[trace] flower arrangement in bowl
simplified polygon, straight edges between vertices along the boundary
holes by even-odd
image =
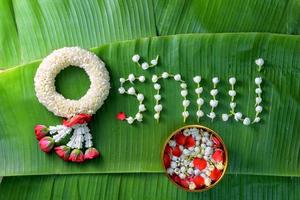
[[[225,145],[220,136],[214,131],[206,127],[199,125],[188,125],[174,131],[166,141],[162,153],[162,160],[163,166],[166,171],[168,178],[177,186],[187,191],[199,192],[207,190],[212,188],[221,180],[225,173],[228,162],[228,153]]]

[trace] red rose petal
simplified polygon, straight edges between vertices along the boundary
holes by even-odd
[[[176,183],[180,183],[181,180],[179,176],[177,175],[172,175],[172,177],[171,177]]]
[[[186,139],[185,145],[187,148],[192,147],[194,147],[196,143],[194,138],[192,136],[188,136]]]
[[[192,179],[192,180],[195,184],[197,188],[202,187],[204,184],[204,178],[201,176],[197,176]]]
[[[181,179],[180,181],[180,185],[186,188],[189,188],[189,184],[187,179]]]
[[[193,161],[194,167],[200,169],[198,170],[202,170],[205,169],[207,165],[207,161],[203,159],[199,158],[195,158]]]
[[[179,147],[180,146],[176,146],[172,151],[172,154],[177,157],[179,157],[182,153]]]
[[[212,137],[213,143],[214,143],[216,147],[220,147],[220,143],[221,144],[218,138],[214,137]]]
[[[179,133],[175,135],[175,139],[177,144],[180,145],[184,145],[186,141],[186,138],[188,138],[181,133]]]
[[[222,172],[216,168],[211,172],[210,178],[214,181],[216,181],[221,177],[222,173]]]
[[[164,153],[169,154],[173,153],[172,152],[172,148],[168,145],[166,145]]]
[[[119,112],[121,113],[118,113],[116,117],[117,119],[122,121],[126,119],[126,114],[123,112]]]
[[[223,161],[223,151],[220,149],[218,149],[213,153],[212,158],[212,159],[216,161],[216,162],[220,162]]]
[[[168,154],[164,154],[163,161],[164,159],[164,166],[167,168],[171,167],[170,166],[171,160],[169,155]]]

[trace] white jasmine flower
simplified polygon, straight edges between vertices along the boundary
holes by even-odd
[[[188,107],[190,103],[190,101],[188,100],[183,100],[182,104],[184,107]]]
[[[158,76],[157,75],[153,75],[152,78],[152,82],[155,83],[158,81]]]
[[[154,85],[154,89],[156,90],[160,90],[161,89],[161,85],[157,83],[155,84]]]
[[[180,173],[179,176],[180,179],[185,179],[186,177],[187,176],[183,173]]]
[[[218,162],[216,165],[216,168],[219,170],[223,170],[224,168],[224,164],[223,166],[222,162]]]
[[[166,79],[167,77],[168,79],[169,75],[167,72],[163,72],[162,74],[162,78]]]
[[[206,115],[213,120],[216,116],[217,115],[213,112],[210,112],[209,115]]]
[[[160,112],[162,109],[162,105],[160,104],[158,104],[154,106],[154,110],[157,112]]]
[[[183,152],[184,155],[190,155],[190,151],[188,149],[184,149]]]
[[[194,82],[196,83],[200,83],[201,81],[201,76],[195,76],[193,79]]]
[[[160,99],[161,101],[161,95],[157,94],[155,95],[154,96],[155,100],[159,101]]]
[[[174,171],[172,168],[169,168],[168,167],[167,172],[169,175],[173,175]]]
[[[189,112],[188,111],[184,111],[183,113],[182,111],[182,115],[185,119],[186,118],[189,116]]]
[[[129,124],[132,124],[134,121],[133,117],[129,117],[127,118],[126,119]]]
[[[260,66],[260,67],[264,65],[264,60],[261,58],[259,58],[255,60],[256,65]]]
[[[155,119],[159,119],[160,117],[159,113],[155,113],[154,116]]]
[[[174,171],[174,173],[178,175],[180,172],[179,168],[175,168]]]
[[[236,83],[236,78],[235,77],[231,77],[230,79],[229,77],[229,82],[232,86],[233,85]]]
[[[255,109],[256,111],[258,113],[262,112],[262,106],[258,105],[258,107],[257,105]]]
[[[124,94],[125,92],[125,91],[124,87],[120,87],[118,90],[120,94]]]
[[[214,77],[212,80],[213,84],[215,84],[219,83],[219,78],[218,77]]]
[[[137,100],[139,101],[143,101],[144,99],[144,95],[140,93],[140,94],[137,95]]]
[[[250,125],[251,122],[249,118],[247,117],[243,120],[243,124],[247,126]]]
[[[188,168],[187,173],[191,175],[191,174],[195,173],[194,172],[193,168]]]
[[[236,96],[236,91],[234,90],[229,90],[228,94],[230,94],[228,95],[232,97]]]
[[[196,176],[200,175],[201,171],[199,169],[195,169],[194,172],[195,176]]]
[[[260,97],[256,97],[256,104],[260,104],[262,102],[262,98]]]
[[[217,107],[218,103],[218,101],[216,100],[210,100],[210,106],[214,108]]]
[[[261,88],[256,88],[255,91],[256,94],[261,94],[262,92]]]
[[[196,95],[197,94],[201,94],[203,92],[203,88],[201,87],[197,88],[195,90]]]
[[[132,61],[136,63],[140,60],[140,56],[137,54],[135,54],[134,56],[133,54]]]
[[[169,140],[168,144],[169,144],[170,147],[175,147],[176,145],[176,141],[174,140]]]
[[[202,110],[198,110],[196,113],[197,117],[199,117],[199,118],[204,116],[204,112]]]
[[[146,62],[144,62],[144,64],[143,62],[141,66],[143,70],[147,70],[149,68],[149,64]]]
[[[233,109],[236,107],[236,103],[234,102],[230,102],[230,108]]]
[[[202,98],[198,98],[197,100],[197,104],[200,105],[200,106],[204,104],[204,100]]]
[[[128,76],[128,80],[132,83],[135,79],[135,76],[133,74],[129,74]]]
[[[260,122],[260,117],[255,117],[254,121],[252,122],[256,123]]]
[[[144,112],[146,109],[144,104],[140,104],[139,107],[139,112]]]
[[[242,113],[241,112],[237,112],[237,114],[236,112],[234,117],[237,122],[239,120],[242,119]]]
[[[189,190],[195,190],[196,186],[194,182],[190,182],[189,185]]]
[[[181,172],[184,173],[186,172],[186,167],[184,166],[183,165],[180,169]]]
[[[171,168],[175,169],[177,167],[177,163],[173,161],[172,160],[171,165],[170,163]]]
[[[255,84],[260,85],[262,82],[262,78],[260,77],[256,77],[255,80]]]
[[[174,77],[174,80],[179,81],[181,80],[181,75],[180,74],[176,74]]]
[[[158,60],[156,59],[154,59],[149,62],[154,66],[158,64]]]
[[[181,83],[180,86],[182,89],[186,89],[187,88],[187,84],[185,83]]]
[[[229,117],[229,115],[227,114],[222,114],[222,120],[224,121],[228,121]]]
[[[211,179],[209,178],[205,178],[204,182],[206,186],[210,186],[211,184]]]
[[[125,78],[120,78],[119,81],[120,79],[120,83],[125,83],[126,79],[125,81]]]
[[[218,90],[216,89],[212,89],[210,92],[210,93],[212,96],[216,96],[218,94]]]
[[[143,115],[141,113],[137,113],[135,117],[137,120],[137,121],[141,122],[143,118]]]
[[[188,93],[188,91],[186,90],[181,90],[181,96],[186,97]]]
[[[128,90],[128,94],[133,95],[135,94],[135,89],[132,87],[131,86]]]
[[[138,78],[140,82],[144,82],[145,80],[145,76],[139,76],[139,78]]]

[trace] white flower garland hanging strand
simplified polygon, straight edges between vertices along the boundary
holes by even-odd
[[[160,112],[161,112],[163,107],[161,103],[160,105],[161,96],[160,93],[161,85],[158,83],[157,82],[161,79],[175,78],[174,79],[174,80],[181,83],[180,86],[182,90],[181,91],[181,95],[183,98],[182,104],[184,109],[183,110],[182,114],[183,118],[184,123],[185,122],[189,115],[189,111],[188,113],[187,108],[190,104],[190,101],[185,97],[188,95],[187,86],[186,82],[181,79],[181,75],[179,74],[174,75],[167,72],[163,72],[161,76],[153,75],[152,77],[152,81],[154,84],[154,89],[156,90],[156,94],[154,96],[156,103],[154,107],[155,112],[154,117],[159,123],[160,116]]]
[[[204,116],[204,112],[201,109],[201,108],[204,103],[204,99],[200,97],[202,96],[201,95],[203,91],[203,87],[200,86],[201,78],[201,76],[200,75],[193,77],[193,81],[197,84],[197,89],[196,87],[195,92],[197,95],[197,101],[196,101],[198,108],[197,106],[197,110],[196,114],[197,116],[197,120],[199,123],[199,119]]]
[[[210,92],[211,97],[212,95],[212,99],[210,101],[211,110],[209,114],[206,116],[208,117],[213,121],[216,116],[215,111],[214,113],[214,109],[218,106],[218,99],[217,101],[216,97],[218,93],[217,84],[219,83],[219,79],[218,77],[214,77],[212,80],[213,86],[213,88]]]
[[[138,80],[138,81],[142,83],[145,82],[145,77],[143,76],[136,76],[133,74],[129,74],[128,78],[127,79],[123,78],[120,78],[120,83],[121,85],[119,89],[119,93],[123,95],[124,94],[126,94],[131,95],[136,97],[139,103],[138,111],[135,115],[135,117],[129,116],[125,118],[126,121],[130,124],[131,124],[135,121],[142,122],[143,120],[143,112],[146,111],[146,108],[143,102],[144,100],[144,95],[141,93],[137,93],[137,92],[134,87],[130,87],[127,91],[124,87],[124,84],[127,82],[131,82],[129,83],[134,84],[134,81]]]
[[[133,54],[132,61],[135,63],[144,70],[146,70],[150,68],[155,67],[158,63],[159,56],[157,55],[155,59],[152,59],[150,62],[150,66],[148,62],[144,62],[141,64],[140,65],[140,60],[141,58],[139,54],[135,54],[134,56]]]

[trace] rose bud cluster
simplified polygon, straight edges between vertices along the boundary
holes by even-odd
[[[87,123],[91,121],[91,115],[85,114],[80,114],[68,119],[63,121],[63,124],[61,125],[47,127],[43,125],[36,125],[34,129],[37,140],[39,140],[39,145],[40,149],[46,153],[50,152],[54,149],[55,153],[62,159],[65,161],[77,162],[78,163],[82,162],[86,160],[90,160],[99,157],[100,155],[99,151],[93,147],[92,136],[90,130],[87,126]],[[64,138],[66,138],[69,137],[69,142],[65,145],[61,144]],[[70,134],[73,132],[73,135]]]
[[[207,188],[209,188],[220,179],[225,171],[226,153],[224,148],[220,140],[216,135],[209,130],[203,128],[193,127],[191,128],[184,128],[173,135],[166,145],[163,154],[163,163],[169,177],[178,185],[188,190],[201,190]]]

